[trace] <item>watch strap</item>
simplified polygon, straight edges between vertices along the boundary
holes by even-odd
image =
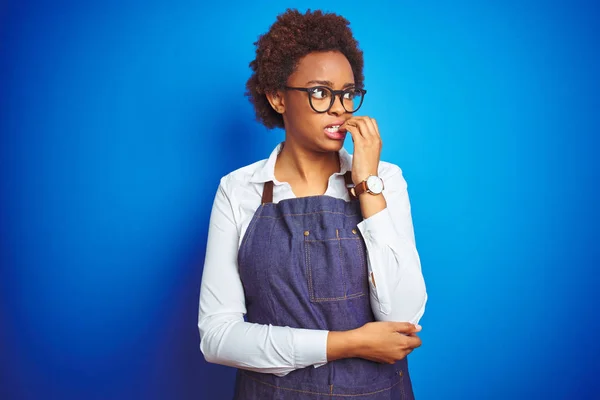
[[[354,187],[354,191],[357,198],[359,196],[363,193],[367,191],[367,185],[366,180],[365,180],[361,182]]]

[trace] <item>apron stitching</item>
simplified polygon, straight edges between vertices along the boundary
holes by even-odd
[[[314,294],[312,283],[312,274],[311,270],[312,270],[310,262],[310,255],[308,243],[306,243],[307,239],[305,239],[305,251],[306,255],[307,275],[308,279],[309,295],[310,301],[315,301]]]
[[[359,241],[356,242],[358,248],[358,252],[360,257],[361,263],[361,269],[365,268],[366,261],[363,254],[362,253],[362,248]],[[367,272],[367,277],[368,275],[368,270]],[[366,253],[366,250],[365,251]]]
[[[404,389],[404,385],[402,384],[400,388],[401,392],[402,399],[405,399],[406,397],[405,391]],[[402,369],[400,372],[400,382],[403,383],[404,379],[403,373],[402,375]]]
[[[330,298],[316,298],[312,301],[316,302],[335,301],[339,301],[353,299],[361,297],[365,295],[365,293],[359,293],[351,295],[342,297]]]
[[[301,393],[319,395],[331,395],[332,391],[333,385],[330,385],[330,393],[324,392],[318,392],[298,389],[288,388],[283,387],[274,385],[260,380],[256,378],[249,375],[242,371],[242,374],[248,378],[256,382],[276,389]],[[386,388],[370,392],[357,394],[335,394],[334,397],[351,397],[366,396],[388,391],[394,387],[401,383],[402,380],[398,380],[397,382]]]
[[[341,242],[339,236],[339,231],[340,230],[336,229],[336,237],[338,242],[339,254],[339,266],[341,271],[343,288],[344,298],[347,298],[347,290],[345,277],[344,273],[342,251]]]
[[[347,240],[360,241],[360,239],[356,238],[346,238],[340,237],[342,238],[323,239],[306,239],[307,242],[319,242],[330,241]]]
[[[307,266],[307,272],[310,295],[309,297],[311,301],[316,302],[343,301],[344,300],[358,298],[363,296],[366,294],[364,291],[348,295],[342,262],[343,261],[341,244],[341,240],[351,240],[356,241],[357,248],[359,252],[359,256],[362,263],[361,268],[364,266],[365,261],[360,244],[360,238],[347,238],[339,237],[339,229],[336,229],[336,234],[337,238],[331,239],[307,239],[308,236],[305,236],[305,242],[313,242],[338,241],[339,245],[340,263],[342,274],[342,283],[344,286],[344,296],[324,298],[315,296],[312,277],[312,266],[310,263],[310,254],[307,243],[305,243]]]
[[[326,213],[339,215],[343,215],[347,217],[354,217],[360,215],[358,214],[347,214],[340,212],[324,211],[320,211],[318,212],[305,213],[291,214],[282,214],[279,216],[260,216],[260,218],[280,219],[285,216],[299,216],[314,215]]]

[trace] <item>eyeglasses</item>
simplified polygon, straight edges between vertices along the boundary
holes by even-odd
[[[310,105],[313,110],[318,113],[324,113],[329,111],[334,104],[336,96],[339,96],[344,110],[349,113],[355,113],[361,106],[367,90],[354,88],[349,88],[342,90],[334,90],[325,86],[318,86],[306,88],[296,87],[290,87],[286,86],[285,89],[290,90],[295,90],[307,92]]]

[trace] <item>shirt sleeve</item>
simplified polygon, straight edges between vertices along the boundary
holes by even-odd
[[[383,192],[387,204],[386,208],[359,223],[358,227],[365,241],[368,255],[368,264],[371,305],[375,318],[381,321],[406,321],[417,324],[424,313],[427,295],[419,257],[416,247],[409,199],[407,189],[407,184],[399,167],[395,166],[393,172],[384,182],[385,188]]]
[[[250,323],[243,320],[246,310],[244,293],[238,270],[237,260],[239,237],[233,214],[231,203],[226,194],[223,178],[216,194],[211,214],[208,233],[207,247],[200,291],[198,324],[200,335],[200,348],[207,361],[243,369],[282,376],[294,370],[312,365],[316,367],[326,363],[327,339],[328,331],[302,329]]]

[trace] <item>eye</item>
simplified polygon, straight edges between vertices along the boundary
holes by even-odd
[[[322,87],[316,87],[311,89],[310,94],[311,92],[311,97],[315,99],[324,99],[329,97],[329,91],[326,89]]]
[[[355,98],[360,96],[360,92],[357,92],[353,87],[352,89],[348,89],[344,91],[343,95],[344,99],[349,100],[354,100]]]

